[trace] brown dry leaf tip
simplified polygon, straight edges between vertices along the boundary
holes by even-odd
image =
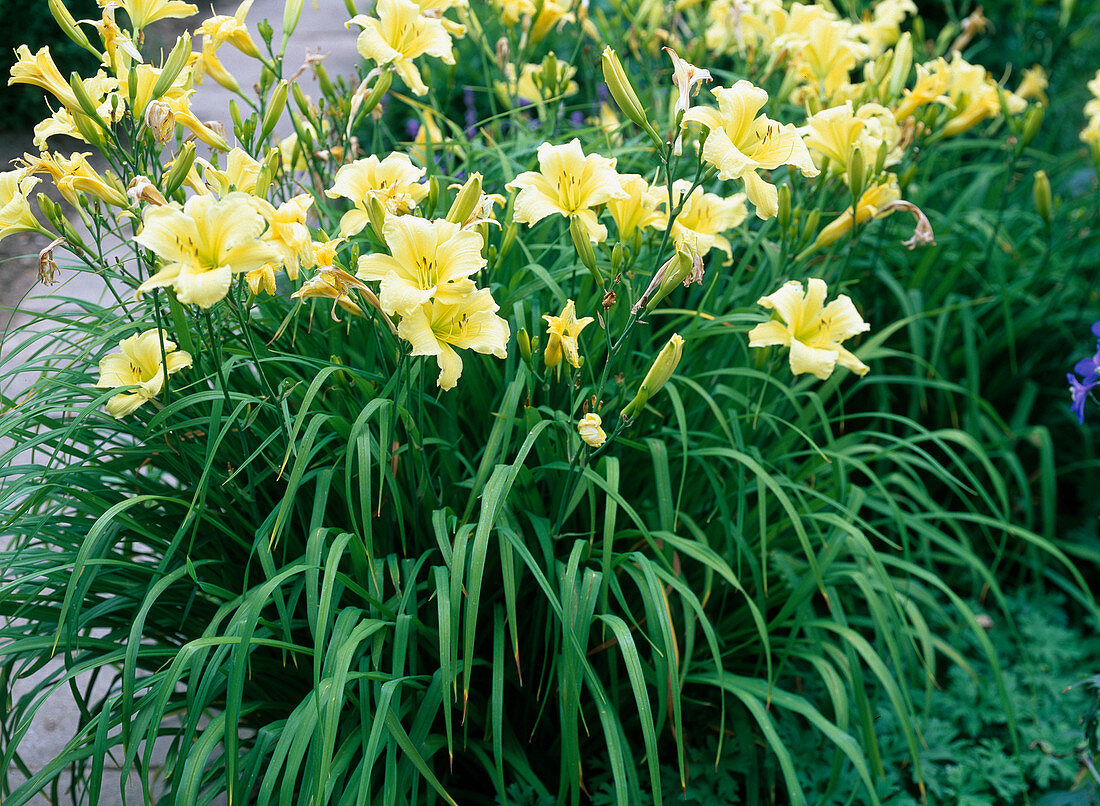
[[[614,306],[617,300],[617,296],[614,290],[609,290],[604,296],[601,303],[602,306],[605,311]]]
[[[53,285],[59,282],[57,275],[59,270],[53,255],[54,248],[66,242],[64,238],[57,238],[46,247],[39,252],[39,257],[37,275],[37,281],[47,286]]]
[[[901,242],[911,251],[918,246],[935,245],[934,232],[929,220],[920,208],[908,201],[903,199],[890,202],[881,209],[879,215],[884,216],[896,210],[903,210],[912,214],[916,222],[915,229],[912,237]]]

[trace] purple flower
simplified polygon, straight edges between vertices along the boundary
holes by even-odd
[[[1082,424],[1084,420],[1084,408],[1086,400],[1093,389],[1100,384],[1100,321],[1096,321],[1091,328],[1092,334],[1097,337],[1097,349],[1093,356],[1079,360],[1074,366],[1073,372],[1067,374],[1067,381],[1069,385],[1072,399],[1071,410]]]

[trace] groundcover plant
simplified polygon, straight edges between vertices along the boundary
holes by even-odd
[[[1008,612],[1001,576],[1029,566],[1091,619],[1098,611],[1078,563],[1054,540],[1051,473],[1003,438],[1011,428],[968,382],[977,371],[945,345],[992,349],[980,336],[1009,306],[950,295],[971,280],[964,240],[934,252],[969,222],[923,203],[946,184],[962,199],[993,182],[977,154],[1019,161],[1042,132],[1041,73],[1007,84],[962,56],[982,28],[975,16],[930,39],[910,0],[882,0],[866,8],[765,1],[386,0],[320,4],[358,30],[359,76],[330,76],[321,61],[286,63],[286,40],[313,4],[287,0],[279,35],[249,7],[207,19],[161,51],[145,32],[198,11],[181,0],[100,0],[101,17],[78,21],[56,0],[47,6],[64,33],[101,63],[96,75],[66,74],[47,50],[18,49],[10,81],[42,88],[53,111],[35,130],[39,150],[0,177],[0,233],[41,232],[41,281],[75,270],[102,276],[113,304],[63,299],[9,338],[20,358],[5,370],[1,508],[8,545],[2,556],[0,666],[8,700],[0,718],[4,803],[16,806],[43,792],[96,803],[107,763],[138,779],[146,802],[577,804],[602,791],[619,804],[661,803],[670,775],[681,794],[733,752],[749,758],[724,795],[750,802],[824,802],[834,794],[870,803],[927,797],[924,701],[961,656],[927,617],[968,636],[1005,714],[1006,759],[1025,753],[999,658],[971,602]],[[80,728],[53,762],[31,771],[19,756],[36,713],[58,691],[77,698]],[[191,99],[214,81],[235,93],[232,132],[193,115]],[[248,89],[218,59],[229,48],[256,60],[261,80]],[[980,230],[986,266],[1005,267],[995,249],[1008,225]],[[1050,190],[1037,183],[1035,222],[1050,221]],[[792,736],[812,746],[818,769],[804,770]]]

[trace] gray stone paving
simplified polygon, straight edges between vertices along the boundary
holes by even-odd
[[[51,302],[41,294],[58,294],[81,299],[102,300],[109,292],[93,275],[68,273],[63,284],[46,289],[35,285],[38,250],[46,246],[37,235],[15,235],[0,243],[0,306],[40,310]],[[356,29],[349,31],[342,25],[348,17],[343,0],[306,0],[300,24],[288,44],[286,64],[289,74],[312,53],[329,54],[324,62],[330,75],[353,75],[359,58],[355,50]],[[26,739],[20,746],[22,758],[32,771],[40,769],[59,753],[76,729],[79,714],[66,689],[53,695],[37,714]],[[227,132],[231,132],[229,102],[233,95],[210,80],[193,97],[193,110],[200,119],[222,121]],[[218,52],[223,63],[245,88],[258,78],[257,64],[227,45]],[[249,27],[257,41],[256,22],[267,16],[275,30],[276,42],[280,41],[283,0],[256,0],[248,17]],[[10,160],[33,148],[30,133],[0,133],[0,161],[6,167]],[[108,760],[111,774],[105,775],[99,804],[110,806],[123,803],[117,768]],[[22,333],[35,325],[29,316],[0,310],[0,328]],[[140,782],[132,775],[125,788],[126,803],[143,803]],[[308,96],[319,95],[312,74],[305,72],[298,81]],[[237,3],[218,2],[217,13],[233,14]],[[18,682],[16,696],[28,690],[34,683],[33,679]],[[0,352],[0,363],[19,359],[15,356]],[[285,134],[293,130],[284,122],[275,132]],[[62,786],[61,803],[72,801]],[[50,803],[45,797],[32,801],[35,805]],[[191,22],[196,24],[207,15],[202,12]],[[15,391],[10,384],[5,391],[8,395]],[[156,24],[148,33],[156,36]]]

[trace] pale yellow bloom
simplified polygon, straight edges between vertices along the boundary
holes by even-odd
[[[758,304],[777,312],[779,319],[757,325],[749,332],[750,348],[777,345],[790,347],[790,370],[795,374],[810,373],[823,381],[829,377],[837,364],[863,376],[870,369],[840,344],[847,339],[870,329],[847,296],[842,295],[828,305],[824,304],[827,293],[825,281],[818,279],[809,279],[806,293],[800,281],[788,281],[776,292],[758,300]]]
[[[251,293],[257,296],[262,292],[272,296],[276,295],[276,282],[274,266],[269,262],[261,267],[247,272],[245,276]]]
[[[379,0],[375,9],[378,18],[357,15],[347,25],[354,23],[363,28],[356,42],[359,54],[381,66],[390,65],[415,95],[425,95],[427,89],[413,60],[423,54],[439,58],[446,64],[454,64],[452,39],[440,19],[423,16],[417,3],[412,0]]]
[[[334,250],[340,239],[322,244],[316,244],[317,248],[316,254],[320,255],[317,274],[305,281],[298,291],[294,292],[290,297],[302,300],[309,298],[321,298],[334,300],[330,316],[335,321],[339,321],[335,311],[337,306],[356,316],[364,317],[363,309],[349,297],[348,291],[355,289],[372,299],[373,295],[363,283],[352,275],[328,263],[323,262],[326,258],[324,253]]]
[[[744,182],[747,196],[757,208],[757,216],[762,219],[773,218],[778,210],[778,193],[775,186],[765,181],[757,172],[761,170],[773,170],[783,164],[795,166],[806,176],[814,176],[819,173],[795,127],[790,124],[780,124],[758,113],[768,99],[767,92],[742,79],[731,88],[717,88],[714,92],[718,100],[718,111],[708,107],[693,107],[684,117],[684,123],[696,122],[710,129],[703,146],[703,160],[717,168],[720,179],[737,179]]]
[[[180,302],[208,308],[226,296],[234,273],[247,273],[279,259],[275,246],[259,238],[268,224],[255,206],[253,196],[233,191],[220,200],[207,194],[189,198],[182,210],[174,206],[146,208],[143,217],[143,229],[134,240],[156,253],[165,263],[162,269],[140,285],[138,294],[157,287],[172,286]]]
[[[1037,64],[1023,71],[1023,76],[1015,94],[1018,98],[1027,99],[1034,98],[1045,106],[1050,103],[1045,91],[1048,85],[1048,79],[1045,71],[1041,65]]]
[[[165,18],[184,18],[194,15],[198,10],[197,6],[180,0],[98,0],[100,7],[105,9],[120,8],[126,12],[132,23],[134,29],[141,29],[152,23]]]
[[[802,131],[805,143],[810,150],[828,159],[830,170],[837,174],[846,174],[856,147],[860,149],[866,170],[873,170],[880,148],[884,142],[887,149],[886,166],[896,164],[900,159],[900,130],[890,110],[878,104],[870,103],[862,105],[857,112],[853,110],[852,101],[847,101],[842,105],[823,110],[809,117]],[[822,161],[816,160],[819,167]]]
[[[950,101],[945,94],[947,90],[949,78],[949,69],[945,60],[941,58],[927,64],[916,66],[917,78],[913,88],[903,90],[904,97],[896,106],[894,112],[896,120],[902,121],[912,115],[922,106],[935,102],[950,104]]]
[[[253,0],[244,0],[238,7],[234,16],[216,15],[205,20],[197,29],[196,34],[202,34],[215,51],[224,43],[228,43],[248,56],[255,58],[261,58],[260,52],[248,31],[245,21],[245,17],[253,4]]]
[[[1002,108],[998,85],[989,76],[984,67],[967,63],[957,51],[950,65],[948,78],[947,95],[953,108],[951,118],[943,128],[943,134],[947,137],[954,136],[966,131],[982,121],[1000,114]],[[1026,101],[1012,93],[1003,91],[1005,107],[1010,114],[1019,114],[1027,107]]]
[[[16,62],[11,68],[8,84],[29,84],[45,90],[51,94],[71,112],[82,109],[70,86],[69,82],[61,73],[53,59],[48,46],[43,47],[33,54],[25,43],[16,49]]]
[[[873,217],[879,217],[890,204],[900,199],[900,192],[895,175],[887,175],[885,178],[868,186],[860,196],[854,215],[851,205],[841,215],[825,226],[810,248],[815,249],[832,244],[848,233],[856,226],[861,225]]]
[[[25,169],[0,173],[0,241],[14,233],[28,231],[42,231],[42,227],[31,212],[28,200],[28,196],[40,179],[30,175]]]
[[[481,253],[484,243],[480,234],[472,230],[462,230],[459,224],[440,219],[431,221],[411,216],[389,216],[382,232],[391,255],[378,254],[364,255],[359,258],[357,276],[362,280],[381,281],[379,297],[382,310],[388,314],[410,315],[419,307],[433,299],[447,305],[459,305],[463,298],[473,293],[475,286],[470,277],[487,265]]]
[[[314,252],[311,234],[306,222],[308,212],[314,200],[312,195],[307,193],[293,197],[276,208],[265,200],[255,199],[258,208],[267,220],[269,226],[263,237],[280,253],[277,265],[283,268],[291,281],[297,280],[299,269],[314,264]]]
[[[565,98],[576,94],[580,86],[572,79],[576,72],[576,67],[558,59],[551,53],[543,63],[523,65],[518,80],[511,62],[505,66],[506,81],[495,81],[494,86],[499,96],[508,101],[518,98],[532,104],[544,102],[552,98]]]
[[[1086,84],[1093,97],[1086,104],[1084,108],[1084,114],[1088,117],[1093,117],[1100,116],[1100,70],[1097,70],[1095,77]]]
[[[434,299],[403,315],[398,325],[398,335],[412,343],[411,355],[435,356],[440,372],[436,384],[445,391],[453,389],[462,373],[462,360],[456,349],[467,349],[501,358],[506,358],[510,330],[507,322],[495,314],[499,307],[493,299],[488,289],[479,289],[449,302]]]
[[[617,227],[619,240],[624,241],[630,238],[636,230],[656,227],[663,224],[666,218],[657,208],[664,200],[662,191],[657,188],[652,188],[644,178],[637,174],[620,175],[621,187],[627,194],[625,198],[612,198],[607,203],[607,208]]]
[[[573,300],[568,300],[560,316],[542,315],[547,322],[548,343],[544,353],[544,363],[549,369],[560,363],[563,353],[569,364],[578,369],[581,365],[578,342],[579,335],[587,325],[595,321],[593,317],[585,317],[578,319],[575,312],[575,304]]]
[[[868,57],[875,58],[897,42],[901,35],[901,26],[907,15],[917,15],[918,9],[913,0],[880,0],[873,6],[870,19],[866,19],[855,26],[856,34],[869,45]]]
[[[451,36],[457,38],[465,37],[466,32],[465,26],[442,16],[449,10],[453,8],[467,9],[469,5],[468,0],[417,0],[420,11],[424,16],[440,20],[444,27]]]
[[[843,85],[849,81],[850,73],[868,54],[867,46],[855,38],[856,31],[850,23],[838,20],[818,19],[811,23],[804,39],[797,48],[792,48],[790,54],[792,68],[796,75],[809,85],[823,98],[829,98]]]
[[[234,147],[225,156],[225,168],[221,169],[203,158],[196,159],[196,164],[202,167],[202,176],[207,186],[219,196],[223,196],[235,190],[251,194],[255,189],[258,175],[262,165],[245,151],[239,147]]]
[[[577,424],[577,430],[583,442],[593,448],[598,448],[606,442],[607,436],[602,426],[602,419],[597,413],[590,412],[580,419]]]
[[[125,208],[130,205],[125,186],[109,169],[102,176],[88,163],[87,158],[91,153],[74,153],[67,159],[56,153],[52,155],[43,151],[37,157],[26,153],[23,160],[30,173],[46,173],[50,175],[56,187],[66,201],[75,207],[80,205],[79,192],[88,193],[108,203],[121,208]]]
[[[741,224],[747,218],[746,195],[739,193],[727,198],[703,191],[700,186],[691,193],[673,224],[672,235],[675,241],[688,243],[702,258],[716,245],[730,259],[732,255],[731,243],[721,234]],[[677,180],[673,186],[675,201],[677,204],[691,184],[688,180]]]
[[[508,25],[513,25],[522,20],[524,29],[531,44],[537,44],[554,26],[560,28],[568,22],[573,22],[577,19],[572,12],[573,0],[544,0],[540,3],[536,0],[494,0],[494,4],[498,7],[503,22]]]
[[[376,154],[340,167],[335,176],[333,187],[325,192],[331,198],[345,197],[352,201],[355,207],[343,215],[340,225],[340,236],[347,237],[359,233],[369,224],[368,205],[370,198],[376,198],[381,202],[387,213],[398,215],[410,212],[428,193],[428,185],[418,182],[425,174],[425,169],[414,166],[407,154],[393,153],[380,161]]]
[[[555,147],[545,142],[537,148],[540,171],[525,171],[505,186],[510,190],[518,190],[513,213],[515,221],[532,225],[551,215],[558,214],[568,218],[577,215],[592,241],[601,242],[607,238],[606,226],[598,223],[596,211],[592,208],[616,198],[625,199],[629,195],[622,189],[619,176],[615,170],[615,160],[595,154],[585,156],[577,138],[566,144]]]
[[[135,386],[139,388],[111,396],[106,405],[107,412],[117,419],[129,415],[146,402],[153,399],[163,390],[166,368],[168,376],[192,365],[192,358],[188,352],[176,349],[176,344],[165,337],[162,331],[150,328],[139,335],[133,335],[119,342],[119,352],[106,355],[99,363],[100,377],[96,384],[96,388],[112,388]]]
[[[429,164],[429,153],[439,155],[445,150],[453,148],[458,151],[456,147],[444,144],[447,139],[437,122],[435,113],[429,109],[421,110],[422,122],[418,128],[412,144],[408,149],[408,154],[412,163],[423,168]]]

